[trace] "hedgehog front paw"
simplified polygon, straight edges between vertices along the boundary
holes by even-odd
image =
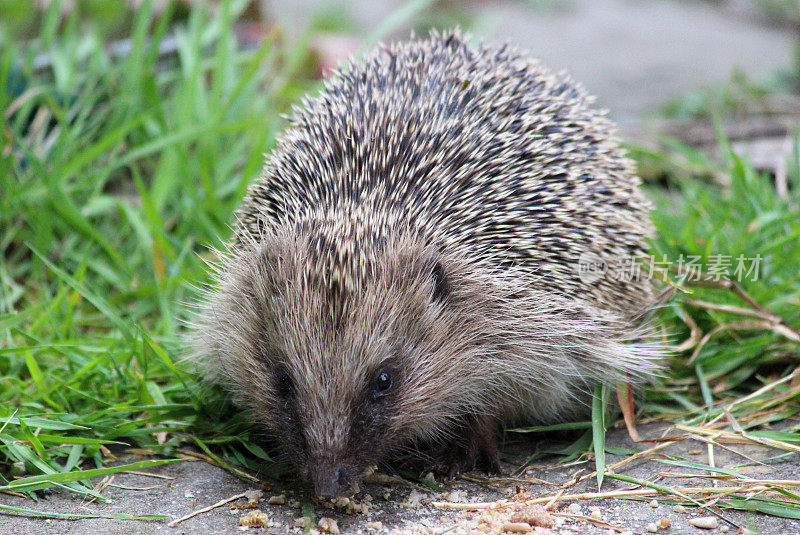
[[[489,474],[500,474],[501,470],[496,430],[492,422],[483,422],[471,419],[464,425],[459,427],[455,439],[420,449],[408,465],[411,469],[423,474],[430,472],[452,478],[464,473],[479,469]]]

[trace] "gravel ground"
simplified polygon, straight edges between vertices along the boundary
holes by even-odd
[[[231,509],[226,505],[198,515],[171,528],[168,523],[193,511],[254,488],[255,484],[240,480],[221,470],[202,462],[187,462],[159,467],[148,472],[174,478],[164,479],[128,474],[117,475],[103,494],[113,501],[88,503],[63,490],[56,490],[38,502],[0,494],[0,503],[44,511],[64,513],[119,512],[134,514],[164,514],[164,520],[142,521],[96,519],[64,520],[0,516],[0,533],[23,533],[32,535],[71,534],[140,534],[161,532],[179,534],[234,534],[242,531],[238,520],[252,510]],[[593,460],[563,467],[553,461],[536,464],[524,477],[541,479],[552,484],[510,481],[501,477],[485,479],[479,474],[441,484],[443,492],[435,492],[412,483],[392,484],[368,484],[354,499],[354,503],[369,503],[367,513],[348,513],[313,503],[306,487],[291,483],[269,482],[256,509],[267,514],[270,521],[268,529],[251,528],[247,531],[261,533],[303,533],[301,528],[290,529],[310,506],[318,520],[325,516],[335,519],[341,533],[430,533],[466,533],[485,514],[442,509],[431,505],[430,501],[471,502],[493,501],[513,495],[520,484],[532,495],[553,494],[558,485],[571,480],[577,472],[590,473],[593,469]],[[612,526],[615,533],[629,532],[648,534],[647,525],[668,519],[671,525],[663,534],[682,534],[725,533],[724,523],[711,531],[690,526],[688,519],[711,515],[689,506],[686,512],[674,512],[672,504],[628,500],[609,498],[579,502],[580,511],[571,499],[555,507],[555,512],[598,518]],[[723,514],[739,525],[763,534],[800,534],[800,521],[734,511]],[[736,469],[749,476],[773,479],[799,479],[800,471],[797,461],[791,457],[786,460]],[[716,447],[714,453],[716,466],[726,467],[748,462],[740,453],[755,459],[763,459],[777,452],[761,447],[731,445],[737,453]],[[627,465],[619,473],[653,481],[660,472],[691,472],[642,458]],[[702,463],[708,462],[706,446],[690,439],[663,449],[664,454]],[[559,520],[564,523],[542,533],[607,534],[610,528],[596,526],[584,520]],[[651,445],[632,444],[624,430],[610,430],[607,443],[612,446],[645,449]],[[510,446],[522,459],[536,448],[549,449],[562,446],[554,442],[543,444],[527,440]],[[665,478],[659,481],[666,485],[713,485],[711,481],[698,478],[682,480]],[[664,426],[648,426],[640,430],[646,439],[659,438],[669,430]],[[571,489],[567,493],[597,491],[593,477]],[[607,479],[603,491],[626,488],[621,482]],[[286,504],[270,505],[269,497],[285,495]],[[609,464],[625,457],[609,455]],[[514,468],[514,464],[504,464],[507,473]],[[731,526],[726,533],[737,534],[737,528]],[[380,522],[380,529],[370,529],[374,522]],[[136,486],[149,490],[132,490]],[[244,505],[245,499],[234,502]]]

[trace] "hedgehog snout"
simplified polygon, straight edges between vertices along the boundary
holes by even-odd
[[[308,473],[310,481],[313,485],[315,494],[322,499],[330,499],[342,496],[348,495],[356,482],[354,477],[356,473],[341,463],[330,462],[327,459],[317,463],[309,469]]]

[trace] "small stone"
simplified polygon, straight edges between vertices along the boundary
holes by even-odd
[[[420,506],[422,499],[426,498],[426,495],[417,491],[418,490],[412,490],[405,502],[401,504],[403,507],[410,508],[416,508]]]
[[[581,511],[581,505],[577,503],[571,503],[567,508],[569,512],[575,514],[579,514]]]
[[[347,507],[350,503],[350,499],[347,497],[335,497],[332,502],[336,507],[343,508]]]
[[[382,522],[378,521],[373,521],[375,522],[370,522],[366,523],[366,528],[370,530],[382,530],[383,526]]]
[[[298,509],[300,509],[302,506],[300,502],[298,500],[294,499],[290,499],[288,502],[288,505],[293,508]]]
[[[687,511],[685,507],[682,505],[678,504],[673,507],[673,511],[676,513],[678,513],[685,514]]]
[[[521,522],[510,522],[504,524],[501,528],[501,532],[522,533],[527,533],[533,531],[533,528],[529,524]]]
[[[602,520],[602,515],[599,509],[596,509],[592,510],[590,515],[592,519],[598,520]]]
[[[656,524],[659,529],[666,529],[670,528],[671,524],[671,520],[667,518],[661,518]]]
[[[657,508],[659,504],[658,504],[657,500],[654,499],[649,502],[650,507],[655,508]]]
[[[651,533],[657,533],[658,529],[655,523],[650,523],[646,525],[646,530]]]
[[[337,521],[328,517],[322,517],[318,522],[318,527],[322,532],[327,533],[334,535],[338,535],[340,532],[338,526]]]
[[[716,517],[699,517],[687,520],[689,524],[695,527],[703,529],[714,529],[718,527],[718,522]]]

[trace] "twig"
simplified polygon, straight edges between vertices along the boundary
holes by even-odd
[[[552,497],[552,499],[545,504],[544,509],[548,510],[552,510],[553,506],[564,493],[566,489],[562,488]]]
[[[675,353],[681,353],[690,349],[696,346],[698,342],[702,339],[703,335],[702,331],[692,317],[681,308],[679,308],[679,316],[690,329],[690,334],[689,338],[674,348]]]
[[[674,444],[677,441],[671,440],[659,444],[646,450],[640,451],[613,464],[606,466],[606,472],[610,472],[632,461],[651,454],[659,450]],[[562,488],[570,488],[583,481],[592,478],[596,476],[596,472],[591,472],[562,485]]]
[[[782,334],[788,338],[794,341],[800,342],[800,331],[790,326],[778,315],[757,302],[738,284],[733,281],[725,279],[720,280],[704,279],[699,280],[689,280],[686,284],[702,287],[706,287],[724,289],[731,291],[742,300],[761,313],[761,316],[756,316],[764,319],[772,324],[773,330]],[[699,301],[694,301],[697,303],[704,303],[704,306],[710,304]],[[730,307],[730,311],[737,309],[737,307]],[[711,304],[715,307],[725,306],[723,305],[715,305]]]
[[[726,431],[722,431],[705,428],[688,426],[681,424],[675,424],[675,428],[695,433],[707,435],[712,435],[718,440],[723,440],[727,442],[742,443],[756,443],[777,449],[800,453],[800,447],[784,442],[766,438],[754,436],[743,431],[737,433]]]
[[[178,524],[195,516],[209,511],[233,501],[246,497],[246,493],[241,493],[222,500],[214,504],[192,512],[178,519],[173,521],[168,524],[169,527],[174,527],[178,525]]]
[[[765,320],[761,321],[736,321],[719,325],[706,333],[702,338],[695,348],[691,356],[687,361],[687,365],[691,365],[698,356],[701,350],[713,335],[725,330],[757,330],[772,329],[773,325],[768,321]]]

